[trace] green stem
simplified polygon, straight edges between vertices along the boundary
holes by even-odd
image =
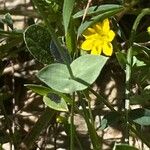
[[[92,111],[90,102],[91,100],[88,93],[87,93],[85,90],[84,95],[88,102],[88,109],[89,107],[88,111],[89,109],[89,114],[92,125],[94,126],[94,121]]]
[[[128,49],[127,56],[127,61],[128,63],[126,65],[126,88],[125,92],[126,96],[125,103],[125,120],[126,124],[125,137],[125,142],[128,143],[129,141],[129,131],[128,127],[129,121],[128,123],[129,118],[128,120],[128,115],[130,107],[130,99],[129,101],[130,93],[130,85],[131,71],[132,56],[132,47]]]
[[[89,87],[88,90],[97,97],[97,99],[103,102],[108,108],[114,112],[116,112],[116,111],[110,103],[102,96],[94,91],[87,82],[79,78],[75,78],[75,77],[72,79],[80,83]]]
[[[144,9],[142,11],[137,17],[134,23],[131,31],[130,42],[130,46],[127,53],[127,57],[126,72],[126,88],[125,92],[126,96],[125,103],[125,113],[126,129],[126,135],[125,140],[128,144],[129,140],[129,121],[128,117],[129,119],[128,115],[130,108],[130,99],[129,101],[130,95],[130,88],[131,90],[130,83],[131,78],[132,62],[132,46],[133,46],[136,33],[137,28],[141,20],[146,14],[150,14],[150,9],[148,8]]]
[[[73,150],[74,148],[74,139],[75,135],[74,130],[74,112],[75,98],[75,93],[73,93],[73,102],[71,108],[71,119],[70,132],[70,150]]]
[[[88,113],[85,105],[84,100],[82,97],[82,96],[78,91],[78,95],[81,103],[82,109],[83,107],[84,118],[86,122],[88,130],[90,137],[93,147],[94,150],[100,150],[101,148],[101,141],[100,137],[98,137],[96,130],[92,124],[90,123]]]
[[[102,101],[111,111],[116,112],[117,112],[113,107],[104,97],[97,93],[91,88],[89,88],[89,91],[96,96],[98,100]]]

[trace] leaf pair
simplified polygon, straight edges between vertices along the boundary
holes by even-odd
[[[85,89],[95,81],[106,62],[108,58],[103,56],[99,56],[91,55],[87,54],[87,55],[82,56],[73,61],[70,66],[72,70],[74,77],[74,78],[71,77],[68,70],[67,66],[65,64],[55,63],[47,66],[40,71],[39,72],[37,76],[38,76],[38,78],[50,87],[55,90],[64,93],[72,93],[76,91],[84,90]]]

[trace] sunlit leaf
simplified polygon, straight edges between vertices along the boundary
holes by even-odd
[[[72,104],[72,100],[66,95],[62,93],[55,91],[52,89],[51,88],[40,85],[30,84],[25,84],[25,86],[32,90],[34,92],[42,96],[45,96],[49,94],[54,94],[59,95],[59,97],[63,98],[68,104]]]
[[[106,62],[108,58],[103,56],[87,55],[85,55],[78,58],[71,63],[72,73],[73,71],[74,77],[78,80],[82,80],[82,81],[87,83],[88,84],[81,83],[71,78],[68,70],[66,65],[58,63],[52,64],[47,66],[40,71],[37,76],[38,76],[38,78],[50,87],[55,90],[60,92],[67,93],[71,93],[77,91],[79,91],[85,89],[95,81]]]
[[[60,111],[68,111],[68,108],[66,103],[64,99],[60,97],[60,96],[53,93],[52,93],[48,94],[48,95],[43,97],[43,101],[45,104],[47,106],[55,110]]]
[[[53,92],[53,90],[51,88],[40,85],[30,84],[26,84],[25,86],[32,90],[36,93],[40,95],[44,96],[51,92]]]

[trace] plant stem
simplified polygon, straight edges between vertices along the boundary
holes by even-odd
[[[126,88],[125,92],[126,96],[125,103],[125,120],[126,124],[125,137],[125,142],[127,142],[128,144],[129,140],[129,134],[128,123],[129,125],[128,119],[128,115],[130,107],[130,99],[129,101],[130,93],[130,85],[131,71],[132,56],[132,47],[128,49],[127,56],[127,61],[128,63],[126,65]]]
[[[130,108],[130,88],[131,90],[130,83],[131,78],[132,64],[132,47],[134,43],[134,40],[137,28],[141,20],[146,14],[150,14],[150,9],[148,8],[144,9],[142,11],[137,17],[134,23],[131,31],[130,42],[130,46],[127,53],[127,57],[126,72],[126,88],[125,92],[126,96],[125,103],[125,115],[126,127],[126,131],[125,142],[127,142],[128,144],[129,140],[129,122],[128,115]]]
[[[88,130],[90,137],[93,147],[94,150],[100,150],[101,148],[101,141],[100,137],[98,137],[96,130],[89,120],[89,118],[87,110],[85,105],[84,100],[82,97],[81,93],[78,92],[78,95],[81,103],[82,109],[83,107],[84,118],[86,122]]]
[[[87,82],[79,78],[75,78],[75,77],[72,79],[78,82],[83,84],[84,85],[88,86],[88,90],[97,97],[97,99],[103,102],[108,108],[114,112],[116,112],[116,111],[110,103],[102,96],[94,91]]]
[[[74,112],[75,98],[75,93],[73,93],[73,102],[71,108],[71,118],[70,131],[70,150],[74,150],[74,139],[75,135],[74,130]]]
[[[89,111],[90,119],[93,126],[94,126],[94,121],[92,111],[90,102],[91,100],[88,93],[86,92],[84,92],[84,95],[88,102],[88,106],[89,110],[88,108]]]
[[[96,96],[98,100],[102,101],[111,111],[116,112],[117,112],[113,107],[104,97],[97,93],[91,88],[89,88],[89,91]]]

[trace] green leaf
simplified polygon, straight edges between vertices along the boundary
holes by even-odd
[[[55,110],[60,111],[68,111],[68,108],[66,103],[64,99],[60,97],[60,96],[53,93],[54,94],[48,94],[48,96],[44,96],[43,99],[43,103],[44,101],[45,105]]]
[[[95,6],[89,7],[88,11],[87,12],[86,16],[97,14],[101,14],[105,12],[112,11],[119,8],[124,8],[120,5],[112,4],[103,4],[105,5]],[[82,10],[73,15],[74,20],[75,18],[79,18],[82,17],[85,11],[85,10],[86,9]]]
[[[24,35],[24,40],[28,49],[33,56],[39,61],[44,64],[50,64],[53,60],[53,59],[50,53],[50,44],[51,38],[49,33],[45,28],[38,25],[32,25],[30,26],[25,30]]]
[[[88,21],[86,21],[80,25],[80,27],[78,29],[78,36],[80,36],[83,32],[85,30],[90,26],[91,26],[96,23],[99,22],[103,21],[105,18],[108,18],[116,14],[117,13],[118,13],[123,10],[123,7],[119,7],[121,8],[115,8],[114,10],[108,11],[105,12],[99,15],[92,18]]]
[[[75,77],[80,79],[86,82],[91,85],[96,79],[97,78],[99,74],[106,62],[108,58],[109,57],[101,56],[103,55],[98,56],[92,55],[85,55],[83,56],[82,56],[78,58],[71,63],[71,67],[73,72],[73,74]]]
[[[61,56],[57,47],[53,41],[53,39],[50,44],[50,50],[55,62],[62,63],[63,63],[63,60]]]
[[[25,84],[26,88],[27,87],[36,93],[40,95],[44,96],[51,92],[53,92],[53,90],[48,87],[43,86],[41,85],[29,84]]]
[[[122,69],[125,69],[126,65],[127,64],[128,64],[126,57],[126,54],[121,52],[117,52],[115,53],[118,61]]]
[[[132,146],[125,144],[115,144],[114,148],[112,149],[115,150],[138,150],[138,149]]]
[[[62,93],[55,91],[52,89],[51,88],[40,85],[30,84],[25,84],[25,86],[32,90],[36,93],[42,96],[45,96],[49,94],[54,94],[58,95],[64,99],[67,103],[72,104],[72,101],[69,97]]]
[[[150,125],[150,110],[148,109],[139,108],[137,109],[131,110],[129,113],[129,118],[135,122],[136,123],[140,125],[146,125],[144,126]]]
[[[133,56],[133,65],[132,63],[133,67],[135,65],[137,67],[142,67],[147,65],[145,64],[144,61],[139,60],[137,57]]]
[[[67,32],[70,20],[74,5],[75,1],[76,0],[64,0],[63,11],[63,21],[65,30],[65,34],[67,34]]]
[[[71,78],[66,65],[57,63],[49,65],[44,68],[37,74],[38,78],[50,87],[55,90],[60,92],[67,93],[71,93],[77,91],[83,90],[85,89],[95,81],[106,62],[108,58],[103,56],[87,55],[85,55],[78,58],[71,63],[72,72],[73,72],[75,78],[87,83],[88,85],[83,84],[85,83],[80,83]]]
[[[76,53],[77,47],[77,43],[76,34],[74,28],[74,24],[72,20],[70,23],[70,25],[67,32],[65,40],[66,40],[66,45],[68,50],[70,54],[74,55]]]

